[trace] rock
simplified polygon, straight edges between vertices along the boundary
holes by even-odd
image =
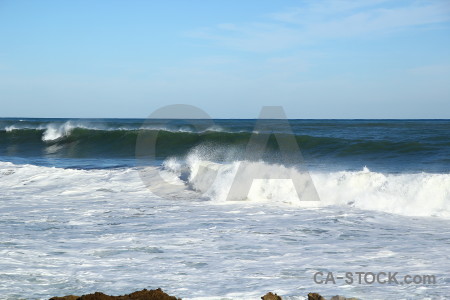
[[[120,297],[122,296],[110,296],[100,292],[96,292],[92,294],[87,294],[80,297],[78,300],[110,300],[115,299]]]
[[[155,290],[149,290],[145,289],[128,294],[120,296],[111,296],[100,292],[96,292],[92,294],[88,294],[81,296],[69,295],[61,297],[53,297],[48,300],[181,300],[181,298],[174,297],[167,294],[159,288]],[[263,300],[282,300],[282,298],[275,293],[269,292],[260,298]],[[317,293],[308,293],[308,300],[324,300],[326,299]],[[356,298],[347,298],[342,296],[334,296],[329,300],[359,300]]]
[[[327,300],[319,294],[317,293],[309,293],[308,296],[308,300]]]
[[[275,293],[274,295],[272,292],[270,292],[260,298],[263,300],[282,300],[282,298]]]
[[[347,298],[343,296],[341,296],[335,295],[337,296],[333,296],[330,300],[358,300],[358,299],[353,297],[351,298]]]
[[[159,288],[155,290],[151,290],[143,289],[144,290],[134,292],[130,294],[119,296],[111,296],[100,292],[96,292],[92,294],[87,294],[79,297],[70,295],[71,296],[58,297],[54,297],[49,300],[181,300],[181,298],[174,297],[169,295],[164,292]]]

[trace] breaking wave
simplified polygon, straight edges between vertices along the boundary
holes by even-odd
[[[46,153],[57,157],[78,158],[127,157],[131,158],[135,156],[137,137],[144,131],[158,133],[157,152],[157,158],[163,160],[169,156],[180,155],[185,155],[193,148],[199,145],[210,145],[227,147],[228,151],[241,150],[246,146],[253,132],[244,130],[234,131],[227,131],[217,125],[198,132],[190,127],[150,126],[143,128],[136,126],[118,125],[113,127],[96,123],[92,124],[87,122],[67,121],[68,122],[30,125],[20,123],[6,126],[0,130],[0,155],[17,156],[39,156]],[[310,157],[319,159],[323,158],[348,159],[357,158],[364,163],[365,158],[369,160],[389,160],[402,161],[405,156],[419,156],[414,161],[431,159],[448,160],[448,153],[450,146],[447,136],[431,140],[391,139],[364,139],[348,137],[338,137],[310,135],[295,132],[295,137],[303,152]],[[276,150],[278,146],[275,136],[271,136],[268,143],[268,150]]]
[[[170,158],[163,163],[162,172],[172,174],[172,180],[177,177],[186,188],[197,192],[211,201],[228,204],[228,200],[244,200],[251,202],[269,202],[308,207],[341,206],[403,215],[418,216],[429,216],[450,217],[450,174],[415,173],[407,174],[390,174],[371,171],[366,167],[359,171],[341,171],[335,172],[313,171],[309,174],[320,199],[304,197],[300,200],[298,195],[290,178],[303,178],[298,174],[304,174],[294,166],[290,167],[264,162],[237,161],[226,163],[217,163],[204,158],[193,150],[185,160]],[[231,188],[245,188],[246,182],[235,181],[237,171],[245,172],[245,177],[253,180],[246,199],[230,199],[228,195]]]
[[[299,171],[294,167],[288,167],[260,162],[235,162],[223,164],[203,160],[194,156],[184,162],[171,159],[166,160],[162,167],[149,167],[149,179],[150,185],[144,186],[136,168],[125,168],[109,170],[80,170],[42,167],[31,165],[16,165],[8,162],[0,162],[0,185],[6,189],[11,185],[20,186],[25,197],[28,189],[31,194],[38,188],[46,187],[47,193],[63,195],[69,184],[71,190],[88,191],[89,197],[95,197],[96,191],[103,191],[102,186],[106,186],[111,193],[111,200],[114,200],[114,191],[125,191],[130,188],[130,193],[139,193],[153,192],[155,188],[166,192],[169,197],[175,186],[179,189],[174,193],[178,199],[205,200],[221,204],[247,205],[260,204],[286,205],[300,209],[307,207],[321,208],[329,206],[341,207],[346,210],[352,208],[410,216],[421,216],[450,218],[450,174],[433,174],[429,173],[407,174],[389,174],[373,172],[366,168],[359,171],[321,172],[309,172],[321,201],[300,201],[290,179],[269,179],[275,177],[287,177]],[[227,202],[227,196],[239,165],[243,163],[248,175],[254,178],[248,196],[244,199],[233,199]],[[155,174],[165,173],[166,183],[161,184]],[[211,171],[218,173],[211,181]],[[57,184],[61,180],[66,184]]]

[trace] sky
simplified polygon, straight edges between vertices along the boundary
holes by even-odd
[[[379,0],[353,1],[272,1],[260,0],[234,1],[179,0],[157,1],[100,1],[0,0],[0,117],[145,118],[157,109],[172,104],[189,104],[198,107],[214,118],[257,118],[262,106],[281,105],[289,118],[450,118],[450,0],[391,1]]]

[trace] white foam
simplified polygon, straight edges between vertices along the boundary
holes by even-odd
[[[68,136],[75,126],[69,121],[63,124],[58,126],[59,125],[51,124],[47,125],[42,137],[42,140],[46,142],[53,141],[57,140],[63,137]]]
[[[137,129],[150,130],[159,131],[163,131],[175,133],[196,133],[217,132],[228,132],[219,126],[215,125],[216,126],[212,126],[200,131],[195,130],[195,128],[192,128],[188,126],[182,126],[178,128],[172,128],[164,126],[146,125],[144,125],[139,128],[135,128]]]
[[[118,128],[108,128],[102,124],[98,124],[92,125],[87,122],[67,121],[61,124],[59,123],[50,123],[45,125],[41,125],[35,129],[41,130],[45,130],[42,137],[42,141],[48,142],[55,141],[67,136],[69,136],[74,129],[79,128],[93,130],[109,130],[107,131],[116,130],[125,130]]]
[[[119,295],[141,288],[161,288],[171,294],[187,299],[257,299],[269,291],[275,291],[286,299],[303,296],[312,291],[319,291],[328,298],[337,294],[361,298],[386,299],[393,294],[401,298],[423,299],[427,296],[438,299],[447,294],[449,261],[445,254],[448,247],[448,220],[439,218],[413,218],[376,212],[394,209],[372,204],[388,194],[400,196],[413,185],[419,194],[436,193],[445,198],[448,190],[448,174],[383,174],[369,171],[349,172],[311,173],[324,206],[317,209],[303,209],[292,203],[258,199],[262,196],[271,196],[263,186],[246,201],[221,201],[218,197],[204,202],[199,197],[172,201],[152,196],[135,169],[83,170],[52,168],[0,162],[0,228],[1,236],[0,247],[2,278],[0,285],[3,297],[10,299],[24,298],[43,299],[70,294],[85,294],[100,290]],[[316,271],[336,273],[365,271],[374,272],[397,272],[401,274],[436,274],[437,284],[426,290],[416,285],[346,285],[340,282],[335,285],[315,285],[312,278]],[[235,164],[220,164],[191,158],[190,164],[208,165],[221,171],[224,179]],[[186,172],[185,166],[172,159],[165,163],[164,170],[174,175]],[[256,162],[257,169],[266,172],[295,172],[290,169]],[[413,207],[427,206],[412,191],[403,196],[415,198]],[[280,199],[287,195],[289,188],[276,189]],[[216,192],[227,186],[217,178]],[[429,203],[432,207],[427,213],[437,211],[437,204]],[[354,205],[343,201],[354,197]],[[404,210],[396,210],[399,214],[411,213]],[[373,199],[367,194],[376,192]],[[354,209],[355,205],[367,210]],[[148,167],[156,172],[158,168]]]
[[[12,125],[10,126],[6,126],[5,129],[6,132],[11,132],[11,131],[19,129],[20,128],[15,127],[17,126]]]
[[[246,176],[254,179],[246,200],[257,202],[261,201],[311,207],[335,206],[353,207],[366,210],[372,210],[409,216],[434,216],[450,218],[450,174],[432,174],[428,173],[406,174],[385,174],[371,171],[365,167],[362,171],[320,172],[310,172],[312,180],[319,195],[320,201],[300,201],[291,179],[272,179],[276,178],[300,178],[296,168],[262,162],[233,162],[225,164],[221,164],[203,160],[195,153],[188,156],[186,160],[189,171],[188,183],[191,188],[206,196],[216,203],[224,202],[227,198],[236,175],[239,165]],[[173,161],[165,166],[178,174],[186,171],[180,164]],[[240,185],[248,184],[239,182],[234,186],[240,189]]]
[[[375,172],[371,172],[366,167],[363,171],[351,172],[313,173],[313,179],[319,193],[321,201],[324,205],[331,205],[350,206],[368,210],[373,210],[411,216],[429,216],[450,217],[450,174],[431,174],[427,173],[409,174],[386,174]]]
[[[198,198],[205,197],[215,203],[221,204],[225,203],[239,166],[243,163],[245,175],[255,178],[246,199],[248,203],[265,203],[279,205],[324,207],[329,206],[351,207],[360,209],[377,211],[408,216],[430,216],[444,218],[450,218],[450,174],[432,174],[428,173],[406,174],[385,174],[371,171],[366,168],[362,171],[320,172],[309,172],[320,199],[320,202],[310,201],[299,201],[291,179],[272,179],[270,178],[295,177],[296,169],[262,162],[237,162],[222,164],[200,160],[195,157],[189,157],[187,166],[174,159],[170,159],[165,162],[162,170],[151,166],[152,171],[148,173],[147,183],[158,185],[159,192],[166,190],[172,194],[175,184],[177,192],[182,187],[187,193],[190,189],[196,191]],[[89,171],[68,170],[40,167],[29,165],[18,166],[1,162],[0,166],[5,174],[16,173],[1,180],[6,184],[25,184],[38,175],[32,175],[38,173],[42,177],[42,186],[48,188],[53,186],[52,176],[59,173],[62,178],[69,178],[70,184],[76,190],[89,188],[96,189],[99,183],[94,180],[89,180],[87,185],[82,185],[82,179],[88,172],[90,176],[96,176],[111,172],[105,170]],[[135,176],[133,185],[143,186],[139,178]],[[111,187],[111,189],[123,189],[122,183],[117,182],[118,186]],[[160,180],[160,177],[165,178],[165,182]]]
[[[31,125],[16,124],[5,126],[3,130],[10,132],[14,130],[32,129],[39,130],[45,130],[42,139],[44,141],[55,141],[70,134],[71,131],[76,128],[80,128],[92,130],[103,130],[108,131],[121,130],[125,131],[130,130],[148,130],[163,131],[175,133],[194,133],[217,132],[226,132],[224,129],[217,125],[209,127],[202,131],[197,131],[189,127],[172,128],[164,126],[145,125],[140,127],[133,126],[127,127],[108,127],[103,124],[93,124],[86,121],[79,121],[71,120],[63,123],[52,123],[42,124],[36,127]]]

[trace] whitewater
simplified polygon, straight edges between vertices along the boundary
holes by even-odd
[[[258,299],[270,290],[276,292],[285,299],[304,299],[308,292],[318,292],[327,297],[339,294],[364,299],[445,299],[448,295],[450,260],[448,249],[450,242],[450,176],[447,152],[449,122],[414,122],[410,123],[349,121],[337,122],[293,122],[294,131],[304,143],[302,150],[320,201],[300,201],[289,179],[270,179],[273,175],[288,177],[299,172],[298,166],[281,164],[275,160],[246,161],[239,158],[240,142],[252,128],[250,121],[228,120],[200,133],[183,124],[174,123],[170,126],[158,123],[146,130],[164,130],[161,154],[152,165],[141,165],[134,159],[132,150],[141,120],[59,120],[34,120],[3,120],[0,144],[0,297],[6,299],[47,299],[53,296],[104,291],[118,295],[144,288],[161,288],[168,293],[187,299]],[[349,272],[396,272],[401,275],[435,275],[436,284],[346,284],[341,281],[334,284],[316,284],[312,277],[319,272],[342,274]],[[246,199],[225,200],[239,167],[254,179]],[[123,148],[110,147],[115,140],[120,140]],[[170,148],[179,147],[173,153],[164,148],[170,140]],[[191,140],[197,141],[195,146],[181,147]],[[296,125],[304,131],[300,137]],[[344,144],[351,144],[352,148],[343,149]],[[109,140],[109,147],[100,147]]]

